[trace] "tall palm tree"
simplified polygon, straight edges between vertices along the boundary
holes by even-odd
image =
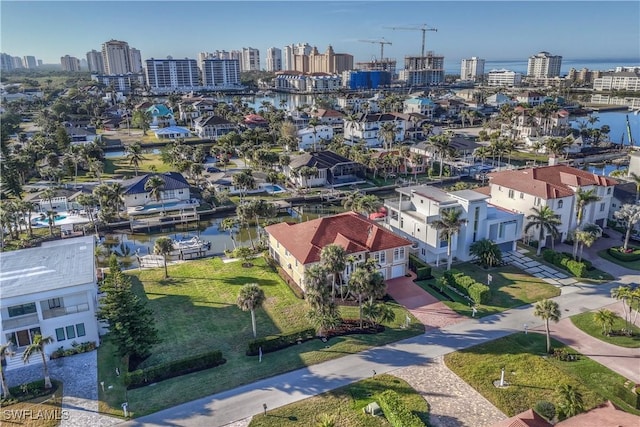
[[[451,148],[451,137],[448,133],[444,133],[439,135],[430,137],[429,140],[430,145],[433,147],[434,153],[440,160],[440,164],[439,179],[442,180],[443,170],[443,165],[444,159],[447,155]]]
[[[558,228],[561,224],[560,217],[548,206],[543,206],[540,208],[532,208],[533,213],[527,216],[527,220],[528,222],[523,231],[526,233],[532,228],[539,227],[539,236],[538,241],[537,256],[540,256],[541,251],[545,237],[550,234],[554,240],[559,234]]]
[[[629,286],[619,286],[618,287],[611,289],[611,296],[617,300],[622,301],[622,303],[625,321],[625,330],[628,330],[629,323],[631,315],[631,308],[632,292]],[[627,313],[627,304],[630,310]]]
[[[159,237],[154,244],[154,254],[163,256],[164,268],[164,273],[165,271],[164,277],[166,280],[169,276],[168,274],[167,263],[167,259],[169,255],[173,250],[173,241],[168,237]]]
[[[134,142],[127,147],[127,159],[129,160],[129,164],[133,166],[135,172],[135,176],[138,176],[139,167],[142,162],[147,159],[143,155],[143,151],[140,142]]]
[[[363,325],[363,299],[369,298],[372,302],[374,298],[382,297],[385,292],[385,283],[382,274],[377,270],[377,266],[373,258],[369,258],[363,263],[356,266],[355,270],[351,275],[349,279],[349,284],[350,290],[358,299],[360,325],[361,329]]]
[[[602,327],[602,334],[606,335],[611,332],[611,329],[614,323],[615,318],[615,314],[610,310],[603,308],[593,313],[593,321]]]
[[[556,323],[560,320],[561,314],[558,303],[552,300],[544,299],[537,302],[534,307],[534,316],[541,318],[545,321],[546,341],[546,345],[547,353],[549,353],[551,348],[550,336],[549,321]]]
[[[32,342],[25,350],[23,354],[23,360],[25,364],[29,362],[30,358],[35,354],[40,354],[42,358],[45,386],[45,388],[52,388],[52,386],[46,361],[45,350],[45,346],[54,342],[52,336],[44,337],[40,334],[35,334],[32,338]]]
[[[346,269],[346,260],[347,254],[345,250],[342,246],[335,244],[330,244],[322,248],[320,257],[320,261],[325,268],[332,274],[332,288],[331,292],[332,296],[332,300],[335,300],[335,291],[337,285],[340,289],[341,297],[343,296],[341,278],[341,273]]]
[[[628,248],[631,232],[634,227],[634,225],[640,221],[640,204],[624,204],[619,210],[614,212],[614,217],[619,221],[623,222],[626,230],[623,246],[625,252]]]
[[[634,173],[636,172],[630,172],[628,176],[632,179],[630,180],[635,183],[636,187],[636,204],[638,204],[640,200],[640,174]]]
[[[591,247],[595,242],[602,234],[602,229],[598,225],[594,224],[585,224],[582,229],[575,233],[574,238],[579,244],[580,248],[579,247],[578,261],[582,261],[584,247]]]
[[[257,334],[256,328],[255,309],[256,309],[262,306],[266,299],[265,293],[257,283],[249,283],[242,287],[236,301],[238,307],[244,311],[250,311],[251,315],[253,333],[253,337],[256,338]]]
[[[380,126],[379,134],[383,142],[385,151],[388,151],[392,146],[395,141],[396,134],[397,128],[395,122],[383,122]]]
[[[561,419],[562,418],[567,418],[575,416],[584,411],[584,402],[581,394],[574,386],[567,384],[562,384],[557,387],[556,392],[559,399],[558,406]]]
[[[314,136],[313,147],[313,151],[317,153],[317,128],[321,123],[318,118],[314,117],[312,117],[309,121],[309,127],[313,128],[312,129],[312,132]]]
[[[442,210],[440,214],[440,219],[433,222],[432,227],[439,231],[440,236],[447,239],[447,270],[451,270],[452,256],[452,243],[453,237],[467,220],[461,219],[462,211],[454,208],[448,208]]]
[[[152,175],[147,181],[144,186],[144,190],[148,191],[150,197],[156,200],[156,202],[161,202],[163,213],[164,211],[164,204],[162,194],[165,184],[165,180],[161,176],[157,175]]]
[[[5,399],[12,397],[8,386],[6,380],[4,368],[5,362],[7,356],[13,356],[14,352],[11,350],[12,344],[11,342],[4,344],[0,345],[0,380],[2,388],[2,397]]]
[[[41,193],[40,198],[48,201],[49,209],[47,209],[47,213],[53,212],[52,200],[56,195],[55,191],[51,188],[47,188]],[[55,226],[55,211],[53,215],[49,215],[49,227],[50,235],[53,236],[53,230]]]
[[[580,187],[575,191],[576,226],[575,230],[579,229],[584,215],[585,208],[590,204],[601,200],[601,197],[598,196],[595,188],[584,190]],[[578,246],[578,241],[574,238],[573,254],[575,260],[577,256]]]

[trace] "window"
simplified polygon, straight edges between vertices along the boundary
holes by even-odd
[[[601,203],[600,206],[600,212],[604,212],[605,208],[605,203]]]
[[[558,208],[563,208],[563,200],[559,200],[558,203]]]
[[[56,340],[59,341],[63,341],[66,339],[65,335],[64,328],[58,328],[55,330],[56,336]]]
[[[514,191],[513,189],[509,189],[508,196],[509,198],[513,199],[514,197]]]
[[[395,248],[394,251],[394,261],[396,261],[403,260],[405,256],[405,249],[403,248]]]
[[[384,252],[379,252],[373,255],[376,262],[377,263],[381,265],[387,264],[386,263],[386,252],[382,251]]]
[[[75,325],[77,334],[78,337],[82,337],[86,335],[85,331],[85,327],[84,323],[80,323]]]
[[[607,193],[605,194],[610,195],[612,190],[612,189],[610,186],[608,189],[607,187]]]
[[[541,202],[541,199],[538,197],[536,197],[534,202],[535,206],[540,206]]]
[[[285,256],[289,256],[289,251],[285,249]]]
[[[49,299],[48,302],[49,309],[60,308],[61,306],[61,302],[60,298],[51,298],[53,299]]]
[[[524,199],[524,193],[522,192],[520,192],[520,199]]]
[[[15,305],[17,306],[8,307],[8,311],[9,317],[15,317],[33,313],[36,313],[36,307],[35,303],[27,303],[29,304]]]
[[[66,327],[66,334],[68,339],[76,338],[74,326],[72,325]]]

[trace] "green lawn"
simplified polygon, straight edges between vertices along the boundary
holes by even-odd
[[[613,276],[596,268],[591,269],[593,270],[586,270],[585,277],[579,278],[574,278],[580,282],[596,284],[607,283],[615,279]],[[565,274],[572,278],[571,273],[564,269],[554,265],[544,260],[543,256],[537,257],[535,250],[528,254],[527,256],[541,264],[545,265]]]
[[[560,295],[560,290],[556,287],[545,282],[541,279],[532,276],[513,266],[503,266],[485,270],[472,263],[463,263],[452,267],[472,277],[477,281],[483,284],[487,284],[487,274],[492,274],[491,297],[487,303],[477,306],[478,312],[475,317],[481,317],[501,312],[511,308],[535,302],[542,299],[554,297]],[[456,301],[443,301],[443,303],[460,314],[471,316],[473,311],[466,300],[454,294]],[[444,268],[433,268],[433,274],[434,278],[427,281],[420,281],[416,283],[436,297],[430,285],[436,283],[437,278],[441,277],[445,270]]]
[[[364,414],[363,410],[369,403],[374,402],[377,394],[390,389],[396,391],[409,409],[427,424],[429,408],[424,398],[420,395],[405,381],[390,375],[380,375],[353,384],[270,411],[265,415],[254,416],[249,427],[311,426],[318,425],[319,421],[326,415],[332,415],[336,426],[345,427],[365,427],[388,426],[389,424],[384,417],[374,417]]]
[[[275,353],[265,354],[261,365],[256,357],[244,356],[252,336],[250,314],[237,308],[235,302],[240,287],[247,283],[259,283],[268,298],[263,308],[256,311],[258,335],[263,336],[310,327],[305,316],[307,309],[305,301],[297,299],[276,273],[267,267],[263,258],[255,258],[253,268],[243,268],[239,262],[225,264],[218,258],[192,261],[168,267],[171,279],[163,280],[163,268],[130,272],[135,291],[148,302],[155,315],[156,325],[163,342],[155,347],[153,355],[140,366],[147,367],[167,361],[216,349],[221,350],[228,363],[219,367],[163,381],[154,386],[151,394],[149,387],[128,391],[129,407],[136,417],[145,414],[277,374],[416,335],[424,331],[423,326],[416,321],[407,329],[400,328],[407,314],[405,309],[394,303],[390,303],[396,313],[396,320],[389,325],[384,333],[373,335],[354,335],[330,339],[328,345],[317,339]],[[119,397],[107,397],[101,410],[121,414]],[[102,380],[111,385],[118,380],[113,374],[115,361],[110,361],[100,375]],[[358,317],[358,307],[341,307],[342,317]],[[100,346],[101,358],[113,358],[111,348]]]
[[[573,324],[584,332],[598,339],[614,345],[630,348],[640,348],[640,329],[634,325],[630,325],[634,335],[632,336],[609,336],[602,334],[602,327],[592,320],[594,312],[586,312],[570,317]],[[614,331],[618,331],[626,328],[624,319],[616,315],[612,330]]]
[[[509,417],[533,407],[539,401],[549,401],[556,404],[555,389],[557,385],[566,383],[574,386],[582,394],[586,411],[609,399],[624,410],[636,414],[640,413],[614,395],[613,389],[624,384],[627,379],[582,355],[578,361],[564,362],[543,355],[545,348],[545,335],[530,333],[519,333],[498,340],[446,355],[445,362],[447,366]],[[501,367],[505,367],[505,380],[511,385],[507,388],[498,388],[493,385],[493,381],[500,380]],[[556,348],[566,348],[555,340],[551,343]],[[567,348],[572,353],[576,353],[573,349]]]
[[[625,262],[613,257],[608,253],[606,249],[598,252],[597,255],[606,260],[626,268],[634,270],[640,271],[640,260]]]
[[[0,425],[8,426],[33,427],[55,427],[60,424],[60,420],[64,418],[64,414],[62,410],[63,383],[58,381],[52,380],[55,390],[53,393],[30,400],[2,406],[2,411],[0,411]]]
[[[129,161],[126,157],[117,157],[105,159],[104,164],[104,174],[112,175],[113,174],[125,175],[133,177],[135,174],[134,166],[130,165]],[[172,166],[164,163],[161,159],[160,154],[154,154],[146,153],[144,156],[145,160],[143,160],[139,166],[138,174],[142,174],[151,172],[151,166],[155,167],[157,173],[167,172],[173,170]]]

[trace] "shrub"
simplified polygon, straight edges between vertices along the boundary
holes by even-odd
[[[211,368],[224,364],[227,360],[222,357],[221,351],[212,351],[203,354],[181,359],[158,365],[145,369],[141,369],[125,373],[124,378],[124,382],[128,389],[143,387],[149,384],[178,376]]]
[[[574,276],[578,278],[584,277],[584,275],[587,270],[592,268],[591,262],[584,260],[579,262],[572,259],[572,255],[567,253],[558,253],[550,249],[545,249],[542,254],[544,260],[571,273]]]
[[[612,392],[615,396],[619,398],[631,406],[636,409],[640,409],[640,395],[633,391],[626,388],[621,384],[616,384],[613,388]]]
[[[574,276],[578,278],[584,277],[584,275],[587,269],[587,267],[584,263],[572,260],[568,260],[566,266],[567,270]]]
[[[315,336],[315,329],[311,328],[307,328],[286,334],[275,335],[257,339],[250,341],[246,355],[251,356],[259,355],[260,347],[262,347],[262,354],[276,351],[296,344],[299,342],[304,342],[314,338]]]
[[[415,272],[417,277],[415,278],[418,280],[426,280],[432,278],[432,270],[431,266],[428,266],[424,267],[418,267]]]
[[[556,409],[553,403],[546,401],[539,401],[534,405],[533,410],[540,415],[545,418],[549,421],[552,421],[555,417],[556,413]]]
[[[50,354],[50,359],[55,359],[63,357],[91,351],[96,348],[96,343],[92,341],[88,341],[79,344],[75,342],[71,345],[74,346],[70,349],[65,349],[61,346]]]
[[[432,278],[431,271],[431,267],[426,263],[416,256],[412,254],[409,254],[409,269],[414,272],[417,276],[417,280],[424,280]]]
[[[470,286],[468,290],[469,296],[476,304],[482,304],[488,302],[490,295],[490,288],[487,286],[476,282],[471,286]]]
[[[488,301],[490,297],[490,287],[487,286],[475,281],[472,277],[466,275],[459,271],[453,269],[444,273],[441,279],[444,284],[452,287],[467,295],[476,303],[484,303]]]
[[[420,418],[411,412],[402,402],[398,393],[392,390],[386,390],[378,396],[377,400],[383,412],[385,417],[390,424],[395,427],[424,427],[425,425]]]
[[[621,248],[609,248],[607,251],[612,257],[624,262],[631,262],[640,260],[640,249],[637,248],[632,251],[634,252],[627,253],[623,252]]]
[[[557,253],[551,249],[544,249],[542,252],[542,256],[544,260],[553,264],[555,264],[555,261]]]

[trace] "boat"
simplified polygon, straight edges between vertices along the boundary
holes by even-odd
[[[207,250],[211,248],[211,243],[203,240],[196,236],[189,239],[177,240],[172,240],[173,245],[173,249],[177,251],[192,250]]]

